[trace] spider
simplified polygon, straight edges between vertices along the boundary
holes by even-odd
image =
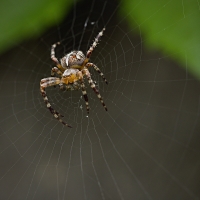
[[[97,45],[105,29],[104,27],[98,34],[94,40],[93,44],[90,47],[85,56],[82,51],[78,51],[74,50],[62,57],[59,62],[55,55],[55,47],[61,43],[58,42],[52,45],[51,52],[51,58],[57,67],[53,67],[51,71],[51,77],[41,79],[40,86],[40,90],[47,107],[56,119],[64,125],[72,128],[71,126],[62,120],[63,115],[62,115],[52,108],[45,91],[47,87],[59,85],[60,89],[75,90],[82,90],[82,94],[84,98],[86,106],[87,113],[89,114],[89,106],[87,93],[85,87],[84,81],[84,77],[86,77],[90,86],[96,94],[103,106],[107,112],[107,108],[102,98],[91,77],[89,70],[90,67],[93,67],[99,74],[108,85],[108,83],[104,75],[97,66],[93,63],[89,62],[89,60],[93,51]],[[56,74],[60,77],[56,77],[55,75]]]

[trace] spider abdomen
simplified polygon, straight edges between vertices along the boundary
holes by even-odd
[[[82,51],[73,51],[71,52],[64,57],[65,58],[66,66],[70,68],[80,68],[84,62],[85,60],[85,56]]]

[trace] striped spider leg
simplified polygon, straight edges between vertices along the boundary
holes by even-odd
[[[60,44],[60,42],[56,42],[58,43],[53,44],[51,50],[51,57],[52,61],[56,64],[57,68],[60,69],[61,72],[63,73],[65,71],[66,67],[63,65],[61,65],[57,58],[55,56],[55,48],[58,47],[56,46]]]
[[[69,125],[60,118],[64,116],[60,114],[53,108],[52,108],[51,104],[48,99],[45,89],[48,87],[60,84],[65,84],[67,85],[72,84],[75,82],[80,81],[80,84],[82,89],[82,93],[85,100],[87,112],[89,113],[89,107],[87,94],[85,89],[85,85],[84,85],[82,72],[77,69],[66,69],[62,76],[62,78],[52,77],[42,79],[40,83],[40,90],[43,97],[45,103],[47,107],[56,119],[64,125],[70,127],[71,129],[71,126]]]
[[[99,33],[94,40],[93,44],[91,46],[87,52],[86,54],[86,58],[89,59],[93,51],[96,47],[100,39],[103,35],[103,33],[105,30],[105,29],[104,27],[100,33],[99,31]]]
[[[41,80],[40,85],[40,90],[43,97],[45,103],[47,107],[56,119],[62,123],[62,124],[67,126],[71,128],[72,128],[72,127],[62,120],[62,119],[60,118],[64,116],[58,113],[58,112],[53,109],[48,99],[46,92],[46,90],[45,90],[47,87],[54,86],[61,83],[61,79],[56,77],[48,77],[50,78],[45,78]]]
[[[105,82],[107,85],[108,83],[108,82],[105,77],[104,75],[96,65],[92,63],[87,63],[86,65],[87,69],[89,67],[93,67],[99,74]]]
[[[85,68],[81,71],[83,71],[83,73],[87,78],[90,85],[90,86],[96,94],[102,104],[106,111],[108,110],[99,92],[94,83],[94,82],[91,77],[89,70],[86,68]]]

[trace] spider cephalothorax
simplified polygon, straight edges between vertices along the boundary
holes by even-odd
[[[58,60],[55,56],[55,49],[58,43],[52,45],[51,54],[51,58],[55,63],[57,67],[53,67],[51,71],[51,77],[46,78],[42,79],[40,83],[40,87],[41,93],[47,106],[47,107],[54,116],[57,119],[63,124],[69,127],[71,127],[71,126],[64,122],[61,118],[63,116],[53,109],[50,103],[46,94],[45,88],[52,86],[59,85],[60,89],[75,90],[81,89],[86,105],[87,112],[89,113],[89,106],[87,94],[85,89],[84,78],[85,77],[86,77],[90,86],[97,95],[106,111],[107,111],[107,108],[102,98],[91,77],[91,75],[88,69],[89,67],[93,67],[100,75],[106,83],[107,85],[108,83],[103,74],[98,67],[94,64],[89,62],[90,57],[94,49],[97,45],[100,38],[103,34],[103,32],[105,29],[104,27],[103,30],[98,34],[93,43],[87,52],[85,57],[82,51],[73,51],[64,56],[60,61],[60,63]],[[60,77],[55,77],[55,73],[56,74]]]

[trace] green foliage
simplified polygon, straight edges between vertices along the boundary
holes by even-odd
[[[46,30],[50,26],[61,20],[61,19],[69,10],[71,4],[72,4],[73,0],[55,0],[57,1],[51,0],[0,0],[0,14],[1,12],[0,23],[1,30],[0,37],[0,52],[4,51],[10,47],[15,44],[26,38],[30,38],[31,36],[35,36]]]
[[[125,16],[132,28],[139,27],[145,44],[151,49],[160,50],[164,52],[168,57],[169,55],[180,62],[184,68],[186,68],[198,77],[200,78],[200,58],[199,54],[200,46],[200,2],[196,0],[139,0],[122,0],[121,12],[123,16]],[[64,15],[66,15],[70,8],[74,0],[56,0],[58,1],[50,0],[0,0],[0,11],[1,15],[0,22],[1,31],[0,36],[0,52],[4,51],[13,45],[18,43],[26,38],[39,35],[49,27],[60,21]]]
[[[183,67],[189,70],[199,78],[200,78],[200,2],[196,0],[139,0],[124,0],[122,3],[121,12],[123,16],[127,16],[129,23],[132,28],[139,27],[145,44],[151,49],[160,50],[164,52],[168,57],[169,55],[181,63]]]

